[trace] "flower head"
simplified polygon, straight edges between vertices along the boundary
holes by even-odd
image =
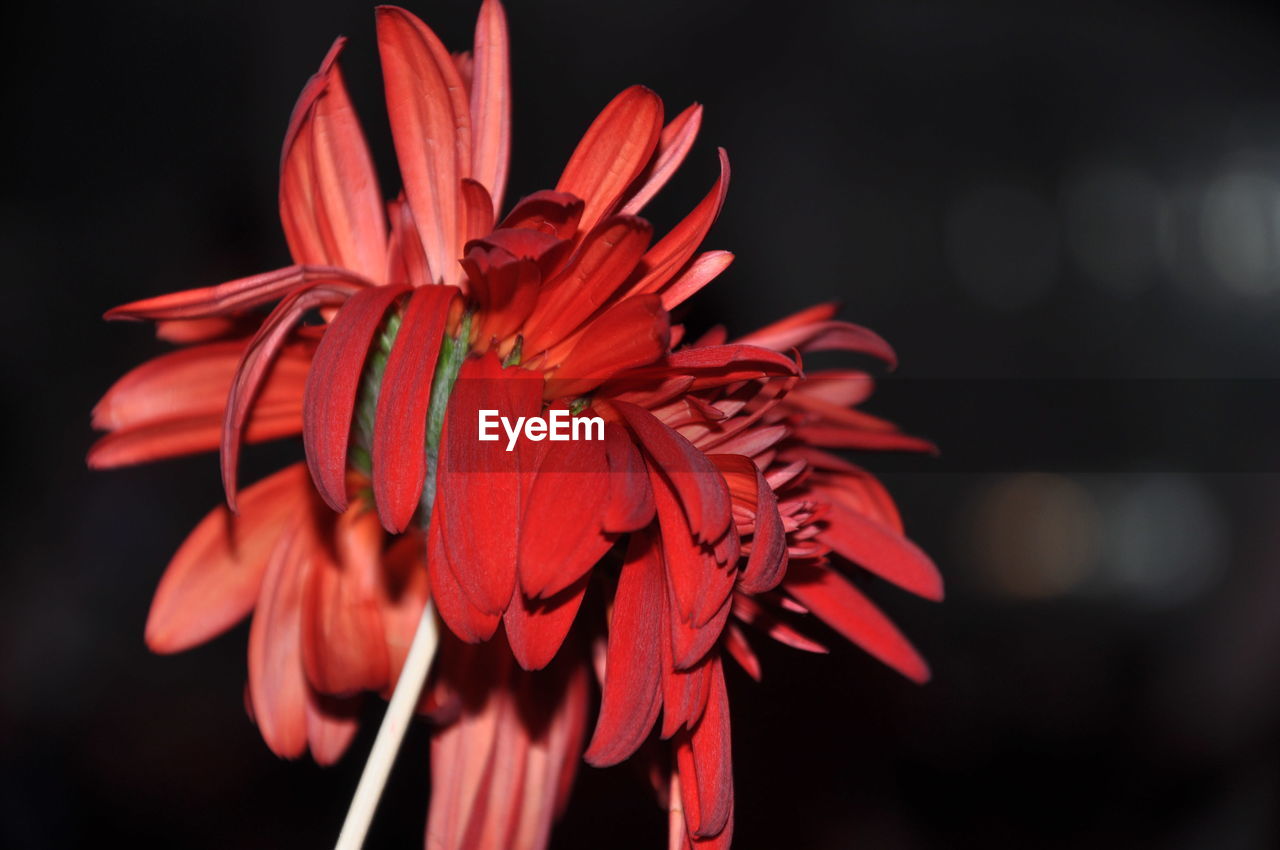
[[[579,757],[606,766],[643,751],[672,812],[672,845],[728,844],[733,829],[726,657],[760,678],[746,625],[802,650],[825,651],[795,623],[809,613],[912,679],[928,678],[925,662],[837,565],[845,559],[921,597],[941,598],[941,582],[930,560],[905,538],[893,502],[874,478],[830,450],[930,448],[854,407],[869,395],[873,379],[858,370],[803,371],[801,357],[816,350],[850,351],[894,363],[885,341],[820,305],[732,342],[721,328],[689,343],[669,313],[726,269],[733,255],[699,248],[725,200],[730,168],[722,150],[718,181],[684,219],[659,238],[640,212],[685,160],[700,126],[696,104],[666,122],[659,96],[641,86],[624,90],[593,121],[553,187],[522,199],[501,215],[510,145],[510,93],[505,15],[496,0],[482,4],[473,54],[451,55],[427,25],[400,8],[379,7],[377,25],[389,116],[404,191],[386,204],[338,64],[340,39],[304,89],[288,128],[281,165],[280,214],[294,264],[276,271],[123,305],[108,317],[156,320],[160,336],[183,345],[122,377],[94,410],[94,425],[108,431],[89,453],[92,466],[107,467],[219,448],[228,502],[193,530],[161,580],[146,631],[155,651],[176,652],[212,638],[251,612],[248,702],[268,745],[281,756],[336,760],[352,739],[361,695],[396,688],[421,615],[430,601],[446,628],[421,708],[435,723],[428,847],[542,847],[571,787]],[[236,475],[241,444],[301,434],[307,459],[240,491]],[[485,410],[516,420],[599,422],[599,439],[544,440],[531,427],[505,441],[483,439]],[[602,686],[598,718],[589,723],[590,671]]]

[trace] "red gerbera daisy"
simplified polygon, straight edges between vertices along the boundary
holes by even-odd
[[[924,598],[941,598],[941,580],[929,559],[905,538],[893,502],[876,480],[829,449],[929,449],[929,445],[853,408],[871,392],[871,377],[851,369],[804,373],[803,353],[839,349],[894,362],[885,341],[817,306],[731,343],[720,328],[687,345],[669,312],[725,270],[732,255],[698,249],[723,204],[730,170],[722,150],[720,178],[693,212],[659,239],[639,213],[678,168],[694,143],[702,112],[695,104],[664,124],[662,101],[642,86],[622,91],[589,127],[553,189],[526,196],[500,217],[511,138],[506,23],[497,0],[483,3],[473,54],[451,55],[421,20],[392,6],[376,13],[388,108],[404,193],[386,205],[338,65],[339,39],[303,92],[285,137],[280,188],[281,219],[295,266],[124,305],[108,317],[157,320],[159,336],[185,346],[126,374],[94,409],[94,425],[110,432],[91,449],[90,465],[104,468],[220,447],[228,505],[207,516],[182,546],[160,583],[146,630],[154,651],[175,652],[210,639],[251,613],[248,703],[267,743],[280,756],[335,761],[350,743],[363,693],[395,694],[344,839],[358,844],[403,725],[416,706],[434,721],[428,847],[542,847],[571,787],[579,756],[603,766],[644,751],[671,814],[671,846],[729,844],[733,803],[724,654],[760,678],[742,623],[803,650],[826,651],[795,625],[808,612],[915,681],[929,676],[924,661],[836,565],[842,558]],[[307,465],[296,464],[239,492],[235,472],[242,442],[302,435]],[[547,422],[587,427],[598,439],[548,439]],[[590,672],[603,694],[588,744]],[[486,411],[507,421],[498,440],[482,431]],[[435,611],[445,626],[436,649]]]

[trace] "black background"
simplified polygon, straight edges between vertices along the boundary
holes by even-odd
[[[655,87],[673,113],[695,99],[707,105],[703,136],[686,169],[649,213],[661,232],[697,200],[715,177],[714,145],[727,146],[735,169],[727,207],[708,244],[736,251],[738,263],[700,297],[688,321],[744,331],[817,300],[842,299],[847,317],[880,331],[897,347],[903,364],[869,407],[940,443],[940,459],[871,458],[900,502],[910,533],[939,561],[950,593],[940,606],[873,589],[934,665],[934,682],[917,688],[847,646],[817,658],[755,641],[766,668],[761,686],[733,673],[738,847],[1275,847],[1280,836],[1280,483],[1276,405],[1280,355],[1280,19],[1263,4],[1102,2],[599,3],[511,3],[517,113],[511,198],[552,185],[581,131],[612,94],[635,81]],[[141,326],[105,326],[100,313],[122,301],[274,268],[288,261],[274,210],[278,148],[294,98],[336,34],[352,37],[344,65],[389,190],[395,187],[369,6],[334,2],[23,4],[6,26],[0,249],[6,438],[0,652],[0,844],[11,846],[313,847],[332,843],[372,735],[376,706],[350,755],[333,770],[272,758],[241,709],[245,628],[177,658],[149,656],[140,639],[151,591],[171,551],[219,496],[215,460],[209,456],[102,474],[84,470],[89,408],[117,375],[162,349]],[[638,776],[584,768],[553,847],[662,847],[665,822]],[[413,846],[420,838],[428,791],[425,730],[412,731],[368,846]],[[412,6],[455,48],[469,46],[475,2]],[[250,474],[299,451],[286,446],[249,452]]]

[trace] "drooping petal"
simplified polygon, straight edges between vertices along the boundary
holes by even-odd
[[[428,566],[431,597],[444,622],[452,633],[468,643],[477,643],[488,640],[495,632],[502,618],[497,614],[483,611],[474,604],[463,589],[456,572],[450,563],[445,540],[447,533],[443,512],[435,511],[428,532]]]
[[[316,547],[302,602],[302,664],[311,685],[323,694],[350,695],[366,690],[379,691],[387,686],[390,674],[378,589],[381,570],[382,533],[376,518],[361,505],[353,505],[337,522],[335,551],[331,552],[324,547]]]
[[[273,752],[282,758],[296,758],[305,752],[307,741],[307,708],[309,692],[301,661],[301,629],[303,593],[311,563],[312,539],[304,523],[296,520],[279,529],[263,580],[250,630],[248,661],[249,696],[253,714],[264,740]]]
[[[317,764],[324,766],[335,764],[347,750],[358,730],[362,697],[340,698],[318,693],[310,688],[306,708],[306,724],[308,745]]]
[[[433,850],[543,850],[563,792],[572,781],[584,734],[588,692],[585,666],[578,659],[567,659],[536,675],[517,669],[504,645],[496,640],[473,651],[456,675],[471,679],[460,718],[433,734],[431,760],[433,785],[425,845]]]
[[[575,582],[556,593],[547,595],[545,599],[534,599],[517,589],[503,616],[509,645],[520,666],[528,671],[539,670],[547,666],[556,655],[564,641],[581,605],[590,578],[584,574]]]
[[[831,568],[797,561],[790,566],[784,586],[786,591],[839,633],[900,673],[917,682],[927,681],[930,676],[928,665],[890,620],[845,578]]]
[[[591,125],[573,153],[556,187],[557,191],[575,195],[586,202],[580,228],[588,230],[614,210],[624,193],[642,172],[653,154],[662,129],[663,109],[660,98],[644,86],[633,86],[622,92],[609,103]]]
[[[461,280],[456,261],[462,247],[460,181],[471,169],[472,147],[470,113],[466,89],[452,58],[437,36],[418,18],[399,7],[381,6],[376,9],[379,48],[382,61],[387,107],[397,159],[433,281],[456,285]]]
[[[689,732],[678,735],[675,743],[677,767],[680,773],[685,816],[691,834],[697,837],[712,837],[725,829],[731,814],[733,791],[730,728],[728,700],[721,661],[717,658],[712,661],[710,669],[710,692],[705,711],[700,720]]]
[[[470,600],[484,613],[500,614],[510,601],[515,584],[522,499],[521,451],[505,451],[508,438],[496,424],[497,438],[482,442],[478,424],[480,410],[494,410],[514,423],[519,418],[540,413],[542,378],[518,367],[503,369],[492,349],[481,357],[469,359],[462,364],[446,413],[442,435],[434,515],[442,517],[448,532],[444,545],[459,582]]]
[[[690,529],[696,539],[703,541],[717,541],[728,528],[731,517],[729,496],[722,478],[709,460],[683,437],[670,429],[645,410],[629,403],[615,400],[611,402],[674,488],[685,511]]]
[[[651,522],[656,512],[647,471],[642,457],[625,428],[617,423],[605,422],[605,446],[609,472],[610,492],[601,520],[602,531],[611,532],[627,532],[639,530]]]
[[[346,39],[338,38],[326,56],[319,71],[307,83],[293,113],[282,152],[280,190],[280,216],[291,252],[298,263],[344,267],[375,281],[384,272],[387,235],[382,199],[370,154],[337,62]]]
[[[350,296],[353,290],[350,286],[321,283],[291,292],[269,315],[246,348],[228,394],[221,443],[221,472],[228,502],[232,509],[236,509],[236,479],[242,432],[261,387],[272,365],[295,326],[310,310],[325,306],[334,306]]]
[[[348,503],[346,480],[348,446],[357,396],[367,356],[375,334],[391,304],[409,289],[404,284],[367,289],[351,297],[329,324],[316,351],[304,398],[304,444],[308,464],[318,491],[327,504],[336,512],[344,512]]]
[[[175,653],[200,644],[232,627],[253,609],[274,544],[287,520],[301,511],[308,511],[311,500],[304,464],[298,463],[252,485],[241,494],[241,512],[234,516],[223,506],[212,511],[191,532],[175,554],[158,585],[146,624],[146,644],[156,653]]]
[[[507,27],[504,10],[499,0],[485,0],[481,7],[475,33],[474,46],[474,68],[470,96],[470,106],[474,144],[470,174],[488,190],[494,210],[501,208],[506,184],[511,142],[511,92]]]
[[[629,757],[643,743],[653,726],[661,706],[661,684],[662,678],[660,642],[669,639],[662,627],[663,596],[666,592],[659,549],[649,535],[633,535],[621,570],[609,620],[605,675],[600,712],[594,733],[585,755],[586,762],[598,767],[615,764]]]
[[[613,537],[603,532],[601,525],[610,487],[604,442],[595,440],[570,440],[549,443],[543,455],[531,487],[519,532],[519,579],[524,593],[531,597],[550,597],[577,582],[613,545]]]
[[[408,301],[384,372],[376,409],[372,453],[373,489],[378,513],[389,532],[399,533],[408,526],[421,500],[426,473],[425,459],[427,420],[433,378],[448,317],[450,304],[457,291],[452,287],[428,285],[415,289]]]

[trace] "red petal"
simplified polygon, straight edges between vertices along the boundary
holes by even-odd
[[[452,300],[458,291],[452,287],[428,285],[414,290],[407,303],[382,379],[375,416],[372,462],[373,487],[378,513],[389,532],[399,533],[408,526],[421,500],[426,473],[426,428],[433,378]]]
[[[762,671],[760,661],[752,649],[741,629],[732,624],[727,627],[725,634],[725,648],[743,670],[757,682],[761,681]]]
[[[728,251],[716,250],[705,252],[698,256],[688,267],[669,283],[661,288],[660,294],[664,308],[671,310],[694,295],[722,273],[733,263],[734,255]]]
[[[93,427],[105,430],[116,430],[145,423],[204,414],[220,417],[238,364],[245,348],[245,341],[234,340],[185,348],[152,359],[127,373],[112,386],[95,407],[92,414]],[[270,370],[257,402],[258,408],[299,407],[313,349],[309,344],[285,346]]]
[[[657,292],[681,270],[694,254],[719,214],[727,193],[729,178],[729,166],[727,154],[720,148],[720,175],[708,195],[695,207],[693,211],[645,254],[641,266],[640,277],[629,291],[638,293]]]
[[[248,669],[249,695],[254,717],[269,748],[283,758],[296,758],[305,751],[307,743],[306,715],[309,692],[300,658],[303,587],[307,583],[314,543],[304,517],[281,529],[267,566],[249,635]]]
[[[358,731],[361,697],[345,699],[319,694],[312,689],[309,693],[306,709],[307,738],[314,759],[321,767],[335,764],[346,751]]]
[[[916,545],[892,529],[862,515],[839,502],[832,502],[822,531],[818,533],[818,539],[852,562],[910,592],[931,600],[940,601],[944,594],[942,578],[932,560]]]
[[[420,533],[400,535],[382,558],[383,580],[378,587],[381,595],[380,603],[389,668],[389,686],[393,687],[398,679],[421,617],[422,610],[430,595],[426,562],[426,542]]]
[[[464,178],[461,182],[461,194],[463,215],[461,230],[463,243],[478,238],[488,233],[493,229],[494,217],[494,204],[484,186],[471,178]]]
[[[547,666],[556,655],[564,641],[581,605],[589,577],[584,574],[579,580],[559,592],[539,600],[532,599],[518,590],[504,613],[504,624],[511,649],[521,667],[526,670],[539,670]]]
[[[215,413],[150,421],[107,434],[94,443],[86,458],[90,468],[103,470],[218,449],[224,429],[223,415]],[[250,420],[243,430],[242,438],[245,443],[258,443],[299,434],[302,428],[300,405],[296,402],[286,406],[255,405]]]
[[[311,685],[324,694],[347,695],[366,690],[380,691],[388,685],[390,673],[377,591],[381,578],[382,534],[375,517],[358,504],[339,517],[335,535],[337,544],[336,559],[321,546],[315,549],[308,583],[303,596],[302,645],[302,664]]]
[[[728,529],[731,517],[730,503],[727,489],[719,473],[705,456],[682,436],[661,423],[647,411],[632,404],[615,400],[611,402],[674,488],[684,508],[690,529],[696,538],[703,541],[717,541]]]
[[[661,473],[651,470],[651,481],[661,533],[662,549],[673,596],[673,622],[681,621],[697,630],[713,622],[732,591],[734,576],[732,565],[727,567],[717,564],[712,547],[696,540],[690,530],[685,511],[680,508],[670,482]],[[676,666],[683,667],[692,661],[686,657],[689,642],[702,642],[682,640],[682,647],[677,650]]]
[[[425,24],[406,10],[383,5],[376,10],[379,48],[381,56],[388,113],[401,174],[434,282],[455,284],[461,282],[457,261],[462,244],[460,224],[460,180],[471,172],[471,142],[470,109],[466,99],[466,88],[446,48]]]
[[[784,586],[787,592],[843,636],[904,675],[917,682],[927,681],[930,676],[928,665],[884,614],[847,580],[833,569],[796,561],[789,569]]]
[[[156,653],[178,652],[203,643],[230,628],[251,611],[258,596],[269,556],[287,520],[310,509],[310,490],[302,464],[295,464],[247,488],[242,494],[240,515],[233,515],[223,506],[208,514],[187,537],[170,562],[158,586],[146,624],[146,644]]]
[[[485,0],[481,7],[474,37],[474,70],[471,88],[470,113],[473,124],[474,142],[470,172],[487,190],[492,199],[491,209],[501,208],[506,182],[510,152],[511,110],[508,36],[504,10],[498,0]]]
[[[701,721],[685,736],[681,736],[676,743],[677,764],[680,773],[686,820],[693,835],[699,837],[715,836],[725,829],[731,813],[733,792],[729,708],[721,662],[717,658],[711,663],[711,692]]]
[[[634,86],[623,91],[609,103],[591,125],[572,155],[556,187],[557,191],[576,195],[586,202],[580,228],[587,231],[612,211],[623,194],[647,165],[657,144],[662,127],[662,102],[656,94],[643,86]]]
[[[662,131],[654,157],[644,174],[644,182],[631,196],[620,212],[628,214],[636,214],[661,190],[682,164],[693,144],[701,125],[702,107],[695,103],[676,116]]]
[[[530,489],[519,533],[519,576],[522,589],[529,597],[549,597],[572,585],[588,572],[613,544],[613,539],[599,530],[610,487],[604,442],[581,440],[549,443]]]
[[[351,297],[329,324],[316,351],[304,398],[304,444],[308,463],[318,491],[327,504],[336,512],[343,512],[347,506],[346,479],[348,444],[360,382],[373,338],[393,301],[409,289],[404,284],[367,289]]]
[[[500,619],[498,615],[481,611],[470,601],[449,561],[445,543],[444,517],[438,511],[434,514],[428,534],[428,566],[431,596],[444,622],[455,635],[469,643],[477,643],[489,639],[496,630]]]
[[[747,343],[780,351],[787,351],[795,347],[803,352],[831,350],[849,351],[866,354],[881,359],[892,369],[898,363],[893,349],[883,338],[868,329],[844,321],[816,321],[811,323],[794,325],[786,324],[790,320],[755,332],[740,339],[740,343]]]
[[[280,215],[293,258],[299,263],[341,266],[377,281],[385,270],[387,237],[382,199],[370,154],[336,60],[346,40],[339,38],[333,45],[316,75],[309,80],[293,112],[282,155],[280,189]]]
[[[538,230],[561,239],[571,239],[575,234],[583,212],[584,204],[580,198],[567,193],[544,190],[533,193],[519,201],[498,227]]]
[[[662,610],[665,591],[661,559],[654,541],[648,535],[634,535],[631,540],[619,578],[609,622],[606,667],[600,711],[593,737],[585,755],[587,762],[599,768],[618,763],[635,752],[652,729],[661,705],[661,684],[662,678],[660,642],[668,639],[662,628]]]
[[[547,381],[545,395],[549,398],[568,398],[586,393],[618,372],[657,361],[668,349],[670,334],[670,318],[656,296],[643,296],[628,299],[610,308],[590,324],[558,367],[553,378]]]
[[[351,272],[338,268],[296,265],[211,286],[171,293],[122,305],[108,310],[104,317],[109,320],[163,320],[203,318],[246,311],[281,298],[302,286],[312,284],[345,285],[347,292],[372,284]]]
[[[606,508],[601,520],[602,529],[607,532],[627,532],[639,530],[651,522],[655,514],[653,495],[642,456],[632,441],[630,433],[618,424],[606,421],[605,432],[605,445],[609,471],[610,491]]]
[[[351,294],[350,287],[325,284],[312,284],[309,288],[296,290],[279,303],[263,323],[246,348],[229,391],[221,443],[221,472],[229,505],[235,510],[237,464],[241,442],[241,434],[255,400],[272,364],[296,325],[309,311],[318,307],[337,305]]]
[[[526,326],[525,347],[530,354],[549,348],[575,331],[614,296],[635,267],[651,238],[652,229],[645,220],[618,215],[588,234],[565,268],[545,284],[539,295],[536,307]]]
[[[435,515],[443,515],[448,532],[445,542],[449,562],[456,566],[457,578],[470,599],[482,612],[499,615],[510,601],[515,584],[520,522],[522,506],[520,452],[505,450],[506,434],[492,442],[479,441],[478,410],[495,409],[511,420],[540,413],[542,378],[517,367],[503,369],[491,350],[483,356],[464,361],[448,405],[441,442]]]

